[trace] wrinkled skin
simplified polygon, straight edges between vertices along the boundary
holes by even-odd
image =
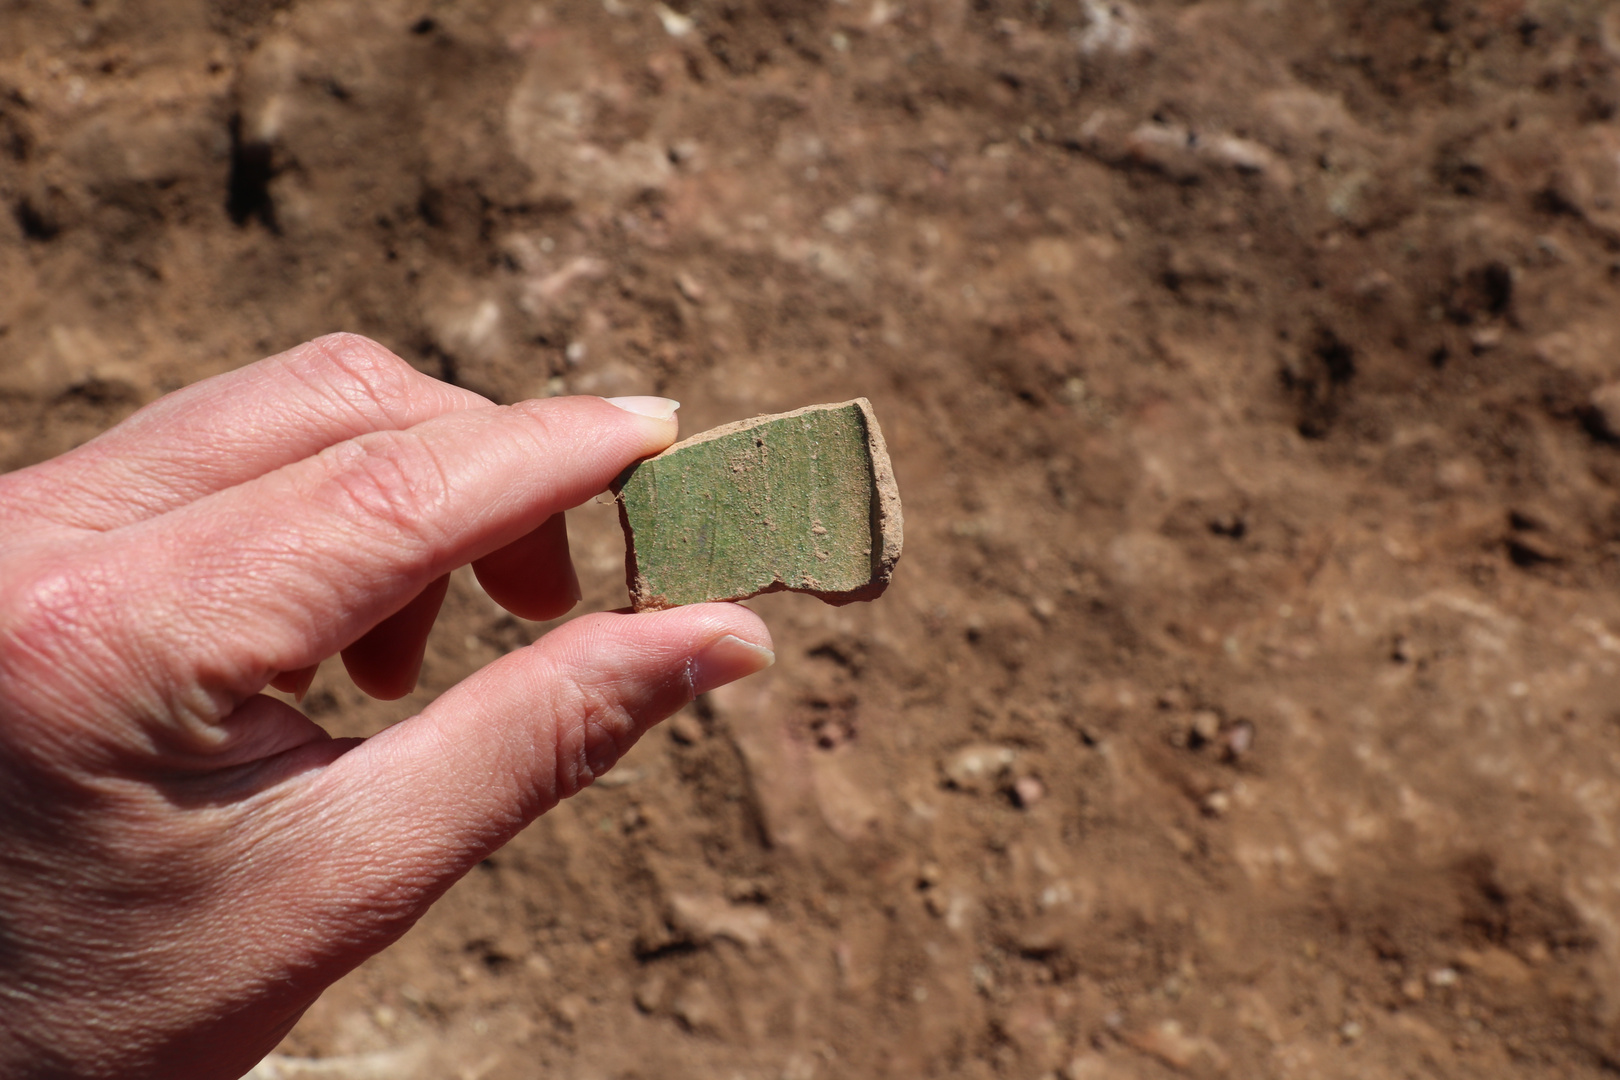
[[[654,399],[561,398],[502,407],[419,374],[372,341],[338,334],[168,396],[73,453],[0,478],[0,1069],[4,1077],[236,1078],[273,1047],[325,987],[401,935],[450,884],[529,822],[609,768],[643,731],[705,690],[768,665],[769,634],[753,614],[735,605],[701,605],[648,615],[598,614],[577,619],[477,672],[415,717],[365,741],[333,738],[265,687],[302,692],[320,661],[339,653],[357,685],[382,698],[410,692],[450,570],[471,562],[487,592],[519,617],[555,618],[578,599],[561,513],[600,492],[625,466],[674,440],[673,404]]]

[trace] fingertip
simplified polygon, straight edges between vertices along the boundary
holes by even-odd
[[[547,808],[587,786],[614,765],[648,728],[678,711],[696,695],[767,668],[775,659],[769,632],[757,614],[733,603],[710,603],[636,615],[588,613],[553,630],[532,645],[506,654],[442,695],[411,721],[395,726],[341,760],[337,776],[368,776],[356,788],[367,788],[382,769],[400,777],[412,793],[406,816],[362,800],[353,816],[370,837],[402,828],[407,837],[430,831],[446,842],[420,853],[425,881],[453,878]]]
[[[696,696],[770,667],[776,659],[772,637],[767,626],[757,613],[737,603],[716,602],[684,606],[635,616],[655,626],[661,624],[669,642],[685,640],[685,668],[691,696]]]
[[[370,656],[357,656],[350,650],[345,650],[342,657],[346,671],[357,688],[371,698],[382,701],[398,700],[410,694],[415,688],[420,675],[421,663],[419,659],[416,663],[378,662]]]
[[[639,418],[642,422],[638,424],[645,442],[642,457],[651,456],[660,452],[674,443],[679,433],[678,411],[681,403],[672,399],[654,396],[627,396],[599,399],[622,413],[627,413]]]
[[[446,574],[435,580],[400,610],[377,625],[341,652],[342,661],[354,684],[369,696],[382,700],[396,700],[410,694],[416,687],[425,657],[427,638],[448,590],[449,578]]]
[[[775,653],[771,648],[745,639],[735,634],[725,633],[714,639],[697,651],[689,662],[689,674],[692,692],[695,696],[761,671],[775,663]]]
[[[474,572],[482,588],[497,603],[518,617],[534,621],[546,621],[566,615],[582,598],[582,590],[571,558],[565,515],[556,514],[526,536],[473,563]]]
[[[299,669],[277,673],[270,681],[270,686],[276,690],[292,695],[296,701],[301,702],[312,684],[319,667],[319,663]]]

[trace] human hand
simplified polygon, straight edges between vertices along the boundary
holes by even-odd
[[[379,697],[410,691],[451,569],[471,562],[488,594],[521,617],[555,618],[578,599],[561,512],[597,494],[628,464],[674,441],[673,405],[658,399],[554,399],[501,407],[417,373],[373,341],[337,334],[166,397],[74,452],[0,479],[0,1077],[236,1078],[272,1048],[326,986],[402,934],[459,877],[534,818],[611,767],[645,729],[706,690],[769,665],[769,635],[755,615],[736,605],[701,605],[651,614],[582,616],[477,672],[414,717],[368,740],[336,739],[264,688],[306,689],[318,662],[340,652],[356,684]]]

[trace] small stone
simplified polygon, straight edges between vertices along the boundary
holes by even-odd
[[[1239,721],[1230,728],[1226,735],[1226,752],[1231,758],[1236,759],[1243,757],[1252,749],[1254,738],[1254,726],[1247,721]]]
[[[1611,438],[1620,438],[1620,382],[1614,382],[1602,386],[1591,394],[1590,402],[1604,433]]]
[[[1229,1063],[1227,1056],[1221,1048],[1208,1038],[1187,1034],[1177,1020],[1169,1019],[1145,1030],[1127,1034],[1124,1039],[1129,1045],[1175,1069],[1185,1071],[1198,1063],[1204,1063],[1215,1072],[1225,1071]]]
[[[1061,912],[1051,912],[1033,919],[1016,928],[1012,941],[1024,956],[1044,956],[1059,952],[1067,945],[1074,928],[1072,916]]]
[[[662,1007],[666,991],[666,979],[660,974],[655,974],[640,983],[634,990],[634,1001],[637,1009],[646,1014],[653,1014]]]
[[[670,923],[695,944],[706,945],[718,939],[726,939],[749,949],[757,948],[765,942],[771,933],[772,920],[766,911],[757,907],[732,904],[717,896],[703,896],[691,894],[675,894],[670,899]]]
[[[671,1004],[671,1010],[676,1018],[686,1029],[696,1032],[713,1033],[724,1014],[714,994],[707,984],[700,980],[693,980],[684,984],[676,994]]]
[[[572,1029],[585,1015],[588,1010],[588,1004],[583,998],[574,994],[568,994],[555,1001],[554,1008],[556,1018],[566,1027]]]
[[[681,295],[694,304],[701,304],[705,298],[706,292],[702,285],[690,274],[685,271],[679,271],[675,277],[675,283]]]
[[[1221,719],[1214,711],[1202,710],[1193,715],[1191,727],[1193,734],[1203,743],[1213,742],[1219,734],[1221,729]]]
[[[1012,792],[1015,800],[1021,808],[1028,809],[1032,807],[1044,797],[1045,789],[1040,780],[1032,776],[1026,776],[1016,780],[1013,785]]]
[[[627,545],[627,575],[633,608],[640,612],[687,604],[740,599],[782,590],[807,592],[835,605],[876,598],[886,590],[902,548],[902,517],[899,496],[881,432],[865,398],[834,405],[820,405],[731,424],[697,435],[631,467],[614,484]]]
[[[1016,752],[1010,747],[988,744],[975,744],[960,749],[942,762],[941,770],[948,785],[964,792],[983,794],[997,789],[1016,758]]]
[[[681,38],[690,34],[696,25],[693,19],[676,11],[661,3],[654,5],[654,10],[665,30],[671,37]]]
[[[1103,1056],[1093,1053],[1086,1053],[1073,1059],[1061,1069],[1058,1075],[1063,1080],[1124,1080],[1137,1074],[1111,1062]]]

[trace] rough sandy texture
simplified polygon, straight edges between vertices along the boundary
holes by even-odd
[[[0,5],[0,468],[21,465],[80,442],[161,391],[338,327],[372,333],[423,369],[505,402],[536,394],[662,394],[681,400],[687,430],[864,393],[876,406],[910,513],[905,564],[881,603],[831,607],[788,594],[748,600],[771,623],[779,663],[655,730],[599,785],[546,817],[481,867],[394,948],[356,971],[303,1018],[284,1051],[319,1058],[427,1047],[417,1077],[786,1080],[845,1078],[1599,1078],[1620,1061],[1620,311],[1620,11],[1596,0],[984,0],[611,0],[102,1]],[[509,617],[458,573],[413,699],[367,703],[329,663],[305,704],[335,735],[368,735],[547,628]],[[625,605],[623,540],[613,507],[588,504],[569,517],[587,612]]]
[[[868,401],[863,398],[731,423],[689,438],[628,470],[615,487],[626,544],[627,581],[633,605],[638,612],[707,601],[738,600],[776,591],[804,592],[836,605],[876,598],[887,589],[903,545],[903,522],[899,494],[880,429]]]

